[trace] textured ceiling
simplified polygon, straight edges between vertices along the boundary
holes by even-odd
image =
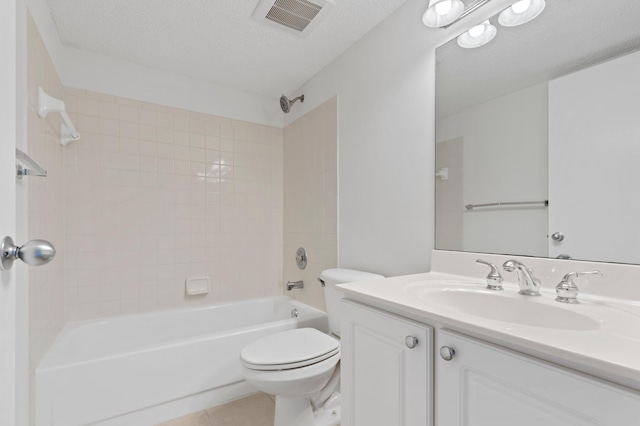
[[[309,79],[390,14],[407,0],[336,0],[336,6],[310,35],[304,38],[265,25],[253,20],[252,15],[259,0],[47,0],[60,37],[64,44],[172,72],[270,96],[290,93]]]
[[[436,92],[438,116],[442,116],[523,88],[559,77],[590,65],[596,64],[632,51],[640,49],[640,0],[546,0],[547,7],[538,18],[522,26],[510,28],[501,27],[497,22],[497,15],[490,21],[499,29],[492,43],[476,49],[461,49],[454,40],[437,49]]]

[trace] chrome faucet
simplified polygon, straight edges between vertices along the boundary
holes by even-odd
[[[489,266],[491,269],[489,273],[486,278],[487,289],[494,290],[503,290],[502,283],[503,279],[496,265],[490,262],[485,261],[481,259],[477,259],[476,262]]]
[[[294,282],[288,281],[286,285],[286,287],[287,291],[291,291],[293,289],[300,289],[304,288],[304,284],[302,280],[298,281],[296,281]]]
[[[508,272],[516,271],[518,276],[518,281],[520,289],[519,294],[531,296],[539,296],[540,294],[541,281],[533,275],[534,271],[518,261],[514,260],[508,260],[503,264],[503,268]]]

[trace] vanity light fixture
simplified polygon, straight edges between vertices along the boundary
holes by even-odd
[[[534,19],[541,14],[546,5],[545,0],[520,0],[500,13],[498,20],[501,25],[505,27],[511,27],[524,24]]]
[[[491,0],[473,0],[466,5],[460,0],[429,0],[429,5],[422,18],[424,25],[433,28],[446,28],[468,15]],[[542,13],[546,6],[545,0],[518,0],[499,14],[498,21],[503,27],[512,27],[524,24],[534,19]],[[487,20],[482,23],[473,27],[458,37],[457,42],[461,48],[477,48],[490,42],[497,34],[497,28]]]
[[[428,7],[424,14],[422,19],[425,26],[433,28],[445,28],[492,0],[475,0],[471,1],[466,5],[460,0],[430,0]]]
[[[473,27],[458,37],[457,42],[460,47],[465,48],[476,48],[484,45],[490,42],[496,35],[497,31],[496,27],[491,24],[489,20],[487,20],[482,23]]]

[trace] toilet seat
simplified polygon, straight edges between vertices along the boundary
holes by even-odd
[[[335,350],[316,358],[296,362],[292,363],[282,364],[270,364],[266,365],[262,364],[255,364],[242,361],[242,363],[246,368],[254,370],[270,371],[295,369],[304,367],[315,364],[337,355],[339,356],[340,352],[339,348],[335,349]]]
[[[246,368],[265,371],[294,369],[309,366],[340,354],[340,346],[337,340],[313,328],[302,328],[277,333],[264,337],[249,345],[242,350],[240,357],[242,363]]]

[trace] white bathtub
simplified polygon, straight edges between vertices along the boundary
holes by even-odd
[[[326,313],[282,296],[192,309],[158,312],[67,324],[35,371],[36,393],[36,426],[62,425],[66,426],[91,424],[110,425],[150,425],[231,400],[256,391],[243,380],[239,356],[242,348],[259,337],[282,330],[304,327],[312,327],[328,332]],[[294,308],[298,317],[292,318]]]

